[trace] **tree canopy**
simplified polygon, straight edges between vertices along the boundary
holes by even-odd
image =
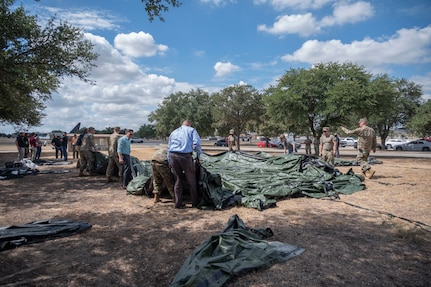
[[[22,5],[15,9],[10,9],[16,0],[2,0],[0,4],[0,25],[2,29],[0,36],[0,46],[1,50],[0,61],[0,122],[25,126],[36,126],[40,124],[41,119],[44,115],[45,102],[51,98],[51,93],[57,89],[63,77],[77,77],[85,82],[98,55],[92,52],[93,44],[85,39],[81,30],[53,18],[48,21],[44,27],[39,26],[36,16],[27,15]]]
[[[167,137],[172,131],[180,126],[185,119],[191,120],[194,126],[201,136],[213,134],[213,129],[211,126],[212,119],[210,97],[208,93],[199,89],[197,90],[192,90],[187,93],[179,92],[171,94],[169,97],[165,98],[155,111],[151,112],[148,119],[151,123],[155,123],[156,135],[162,137]]]
[[[157,17],[158,17],[160,21],[164,22],[164,18],[161,16],[162,12],[166,12],[169,10],[169,6],[175,7],[179,7],[182,3],[180,1],[174,0],[141,0],[145,5],[145,9],[147,13],[149,21],[152,22],[156,16]],[[162,2],[166,2],[166,4],[164,3]]]
[[[219,92],[212,95],[212,101],[213,105],[212,109],[213,115],[213,127],[222,135],[228,135],[230,129],[234,129],[234,133],[238,138],[241,133],[246,131],[247,126],[254,125],[259,122],[260,118],[264,113],[264,111],[261,94],[256,89],[249,85],[234,85],[225,88]]]

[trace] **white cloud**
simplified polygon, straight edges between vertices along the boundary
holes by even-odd
[[[257,28],[258,31],[263,31],[268,33],[277,35],[292,34],[298,34],[304,36],[308,36],[316,33],[320,31],[320,29],[315,19],[310,12],[306,14],[298,15],[285,15],[277,18],[277,21],[273,25],[273,26],[268,28],[266,25],[259,25]]]
[[[147,122],[147,118],[150,112],[156,109],[162,99],[179,90],[187,92],[191,89],[191,85],[184,83],[177,83],[174,79],[159,75],[145,73],[139,66],[110,45],[105,38],[87,33],[85,37],[95,44],[95,52],[100,54],[96,67],[91,73],[91,78],[96,81],[94,86],[76,79],[66,78],[57,93],[53,95],[53,100],[49,102],[45,111],[47,117],[42,120],[44,131],[50,131],[54,129],[69,130],[78,122],[83,126],[93,126],[100,130],[108,126],[112,127],[118,125],[125,127],[137,129]]]
[[[341,25],[347,23],[354,23],[363,21],[373,16],[374,14],[374,10],[373,6],[369,3],[360,1],[352,4],[343,3],[335,5],[334,11],[332,16],[324,17],[321,21],[320,26],[326,26]]]
[[[385,41],[377,41],[373,39],[366,38],[361,41],[354,41],[349,44],[343,43],[339,40],[322,41],[314,40],[306,41],[301,48],[292,54],[288,54],[282,57],[283,61],[294,62],[302,62],[312,64],[320,62],[350,61],[364,65],[370,68],[377,68],[384,65],[397,64],[427,63],[431,62],[431,52],[430,48],[431,42],[431,25],[424,28],[400,29],[397,33]]]
[[[140,57],[142,56],[147,57],[151,57],[157,54],[163,54],[168,50],[168,46],[160,44],[155,44],[155,40],[151,34],[140,31],[137,33],[133,32],[128,34],[119,34],[115,37],[114,42],[115,47],[120,50],[126,55],[134,57]]]
[[[272,6],[276,9],[278,10],[282,10],[287,8],[300,9],[318,9],[322,7],[331,2],[333,2],[336,0],[254,0],[254,4],[257,5],[265,4],[267,3]]]
[[[90,31],[98,29],[103,30],[114,30],[120,28],[116,22],[120,22],[125,20],[119,18],[108,11],[98,11],[86,9],[67,10],[56,8],[48,7],[44,7],[51,14],[55,14],[59,15],[60,19],[64,20],[73,25],[82,28],[87,31]],[[49,17],[48,15],[43,17]]]
[[[426,100],[431,100],[431,72],[430,72],[425,75],[418,76],[414,76],[409,79],[409,80],[414,82],[422,86],[423,98]]]
[[[276,35],[295,34],[303,36],[308,36],[319,33],[322,27],[327,27],[349,23],[354,23],[366,20],[374,15],[374,10],[370,3],[366,2],[357,2],[353,4],[347,4],[343,3],[335,5],[333,15],[325,17],[320,21],[315,18],[312,13],[310,13],[278,16],[272,27],[268,27],[264,24],[258,25],[257,30]]]
[[[232,62],[224,62],[226,63],[221,62],[217,62],[214,66],[214,69],[216,72],[215,76],[218,77],[222,77],[232,73],[240,70],[240,67],[231,63]]]

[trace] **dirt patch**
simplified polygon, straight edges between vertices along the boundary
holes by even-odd
[[[297,198],[278,202],[276,207],[262,212],[252,209],[237,207],[221,211],[206,211],[189,208],[182,210],[173,209],[173,201],[166,199],[156,206],[149,197],[127,195],[117,183],[106,183],[103,176],[80,178],[74,164],[63,166],[41,166],[39,170],[68,169],[69,173],[43,174],[16,179],[0,181],[0,226],[26,223],[38,220],[56,218],[84,221],[94,225],[89,231],[73,236],[21,247],[0,253],[0,286],[168,286],[189,254],[210,236],[221,231],[230,216],[236,213],[250,227],[271,228],[275,234],[271,240],[284,242],[305,248],[305,252],[289,261],[275,265],[268,269],[255,271],[235,279],[231,286],[429,286],[431,263],[431,194],[430,159],[384,159],[383,164],[376,166],[377,172],[374,179],[366,181],[367,189],[348,196],[341,196],[340,200]],[[141,159],[148,159],[155,149],[135,150],[133,155]],[[0,164],[15,158],[15,154],[2,153],[0,157]],[[345,172],[349,169],[342,166],[341,171]]]

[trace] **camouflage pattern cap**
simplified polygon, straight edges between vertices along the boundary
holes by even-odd
[[[365,118],[361,118],[358,123],[365,122],[367,123],[367,118],[363,117]]]
[[[329,131],[329,127],[323,127],[322,131]]]
[[[229,133],[232,134],[234,134],[234,130],[232,128]]]

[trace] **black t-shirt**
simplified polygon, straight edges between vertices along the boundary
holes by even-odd
[[[61,147],[62,145],[61,141],[59,137],[55,137],[54,139],[53,137],[52,143],[57,147]]]
[[[67,135],[65,136],[63,136],[62,140],[62,144],[63,146],[67,146],[68,142],[68,138]]]
[[[19,147],[27,147],[28,145],[28,139],[27,139],[23,136],[18,136],[16,139]]]

